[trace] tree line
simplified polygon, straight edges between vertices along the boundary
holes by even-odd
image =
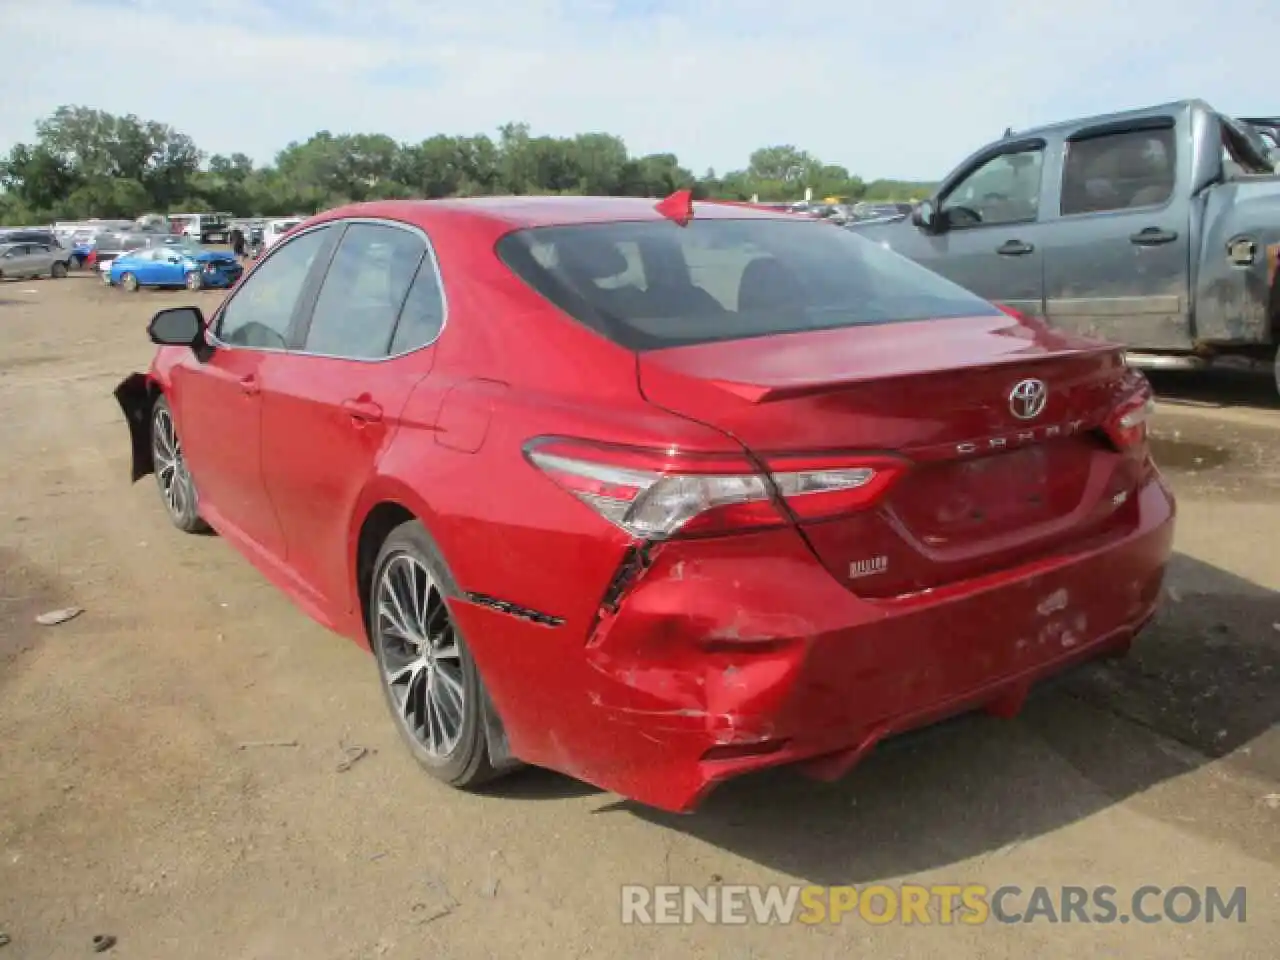
[[[816,198],[839,197],[848,200],[903,200],[927,195],[933,184],[892,180],[865,181],[842,166],[827,163],[792,145],[764,146],[751,154],[746,169],[718,174],[713,169],[696,176],[671,153],[632,156],[621,138],[607,133],[584,133],[569,137],[534,135],[526,123],[507,123],[492,136],[436,134],[417,143],[401,143],[386,135],[317,133],[304,142],[290,142],[269,166],[257,166],[243,153],[205,155],[191,137],[164,123],[77,106],[62,106],[37,124],[34,142],[17,144],[0,161],[0,224],[39,223],[62,219],[131,218],[147,213],[227,211],[240,216],[307,213],[363,200],[501,194],[558,194],[664,196],[678,189],[692,188],[699,197],[740,200],[782,201],[802,199],[808,187]]]

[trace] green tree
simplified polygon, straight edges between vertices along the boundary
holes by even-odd
[[[892,180],[864,181],[842,166],[825,162],[794,145],[769,145],[752,152],[744,169],[697,176],[669,152],[632,156],[623,140],[602,130],[563,137],[534,134],[526,123],[510,122],[498,129],[495,136],[438,133],[406,145],[380,133],[319,131],[304,141],[288,143],[268,166],[258,168],[245,153],[216,154],[205,159],[191,138],[165,124],[79,106],[64,106],[36,124],[34,142],[16,145],[0,162],[0,218],[10,222],[39,222],[56,217],[133,217],[145,212],[225,210],[240,215],[279,215],[311,212],[352,201],[395,198],[547,193],[657,197],[688,187],[700,198],[779,201],[798,200],[810,189],[818,197],[836,196],[852,200],[900,200],[930,194],[932,184]]]

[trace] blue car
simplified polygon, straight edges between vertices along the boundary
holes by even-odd
[[[109,282],[131,292],[144,286],[165,287],[185,287],[190,290],[230,287],[239,279],[243,269],[233,254],[177,244],[167,244],[131,251],[116,258],[111,263],[108,275]]]

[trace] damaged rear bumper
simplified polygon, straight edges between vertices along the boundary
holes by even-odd
[[[839,778],[882,739],[974,708],[1004,715],[1016,713],[1033,682],[1084,661],[1124,650],[1154,611],[1172,544],[1175,504],[1157,475],[1138,494],[1139,521],[1132,533],[1097,550],[1053,557],[987,577],[891,600],[861,600],[832,578],[794,532],[786,530],[668,545],[654,552],[651,566],[629,589],[616,612],[588,630],[527,623],[463,601],[454,614],[479,663],[516,755],[661,809],[689,812],[720,782],[750,771],[794,762],[819,779]]]

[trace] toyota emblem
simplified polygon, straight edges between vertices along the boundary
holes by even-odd
[[[1047,387],[1043,381],[1036,379],[1026,379],[1019,382],[1014,386],[1009,395],[1009,404],[1012,415],[1021,420],[1030,420],[1040,415],[1046,406],[1047,398]]]

